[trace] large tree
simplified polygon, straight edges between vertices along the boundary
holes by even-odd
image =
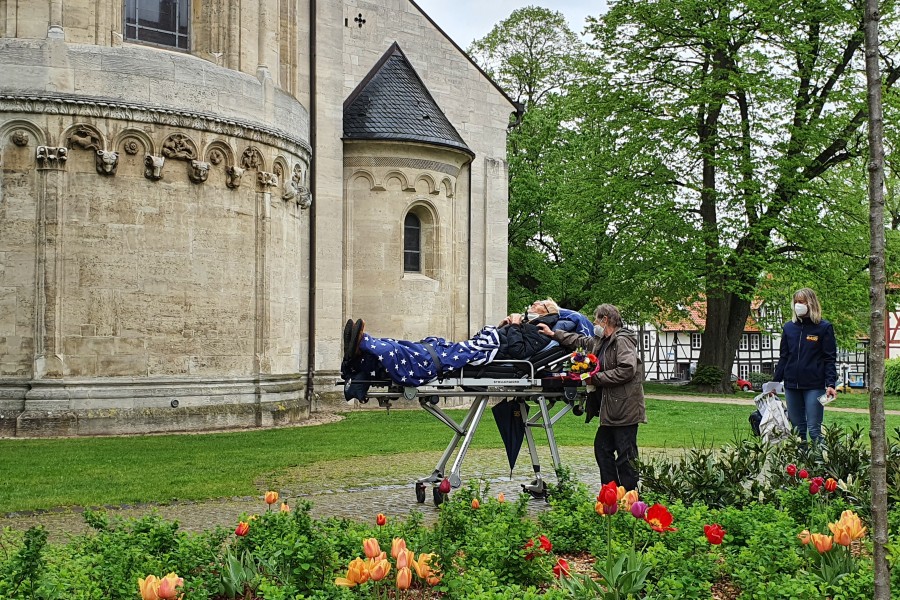
[[[854,253],[856,261],[825,260],[836,268],[829,279],[846,282],[865,269],[865,237],[844,248],[834,248],[835,238],[822,230],[822,223],[850,213],[827,192],[834,184],[826,176],[840,166],[864,159],[867,148],[864,129],[866,114],[863,56],[862,3],[827,0],[621,0],[589,26],[596,54],[591,81],[580,87],[582,113],[574,121],[602,127],[616,141],[591,155],[597,159],[581,166],[632,184],[625,189],[646,197],[637,205],[652,205],[652,197],[662,198],[672,207],[669,217],[690,227],[694,246],[676,237],[666,263],[692,272],[706,302],[706,327],[699,363],[721,369],[720,390],[730,389],[729,374],[750,307],[767,273],[779,273],[795,284],[803,282],[822,258],[841,251]],[[889,90],[900,76],[900,69],[888,56],[882,84]],[[640,146],[640,168],[627,172]],[[648,276],[658,280],[658,271],[648,271]],[[883,47],[895,49],[893,40]]]

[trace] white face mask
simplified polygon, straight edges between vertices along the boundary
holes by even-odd
[[[542,316],[542,315],[532,312],[528,312],[526,315],[528,321],[531,321],[536,319]]]
[[[597,337],[603,337],[604,333],[604,327],[600,325],[595,325],[594,328],[594,335]]]
[[[806,315],[808,311],[808,306],[804,304],[800,303],[794,303],[794,310],[797,316],[801,317]]]

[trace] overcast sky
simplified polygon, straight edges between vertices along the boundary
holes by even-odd
[[[597,16],[606,10],[606,0],[419,0],[414,1],[463,49],[467,48],[472,41],[484,37],[498,23],[506,18],[516,9],[528,6],[541,6],[564,14],[573,32],[581,35],[585,24],[585,19],[588,15]]]

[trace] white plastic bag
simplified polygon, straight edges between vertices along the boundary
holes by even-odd
[[[763,439],[774,444],[779,443],[792,435],[792,428],[784,405],[781,399],[776,395],[764,392],[755,397],[754,401],[762,417],[760,424],[760,434]]]

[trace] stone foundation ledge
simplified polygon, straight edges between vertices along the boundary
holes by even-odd
[[[240,428],[263,428],[299,423],[309,418],[310,408],[305,392],[305,377],[297,374],[259,378],[206,378],[190,379],[114,378],[99,380],[43,380],[23,382],[0,382],[0,437],[59,437],[209,431]]]
[[[314,377],[314,395],[312,412],[346,412],[358,410],[386,410],[380,406],[377,399],[373,398],[366,403],[361,403],[356,400],[348,402],[344,400],[343,387],[334,384],[341,379],[339,371],[325,371],[317,373]],[[471,405],[473,397],[452,397],[440,399],[438,407],[442,409],[467,408]],[[411,400],[400,398],[391,401],[391,408],[402,409],[417,409],[421,407],[418,398]]]

